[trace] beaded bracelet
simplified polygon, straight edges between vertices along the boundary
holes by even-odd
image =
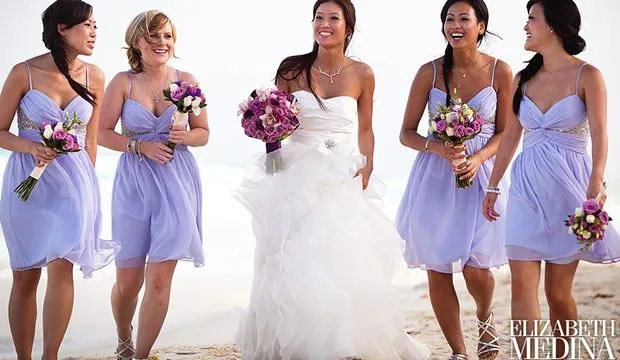
[[[137,140],[135,151],[138,155],[139,156],[139,160],[142,161],[144,159],[143,155],[141,151],[142,140]]]
[[[136,153],[136,140],[130,139],[127,143],[127,152],[130,153]]]
[[[491,193],[496,194],[498,195],[502,193],[498,187],[488,187],[484,190],[486,190],[486,193]]]

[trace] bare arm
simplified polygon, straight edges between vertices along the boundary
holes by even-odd
[[[101,106],[101,103],[103,99],[105,83],[104,74],[97,66],[90,64],[91,71],[90,84],[90,90],[94,93],[96,101],[91,117],[89,120],[86,131],[86,150],[94,167],[96,162],[97,148],[98,144],[97,139]]]
[[[493,169],[490,179],[489,187],[497,187],[501,179],[504,175],[515,153],[521,139],[523,129],[516,114],[512,111],[512,107],[509,107],[509,111],[506,112],[506,118],[505,129],[503,133],[502,139],[498,147]],[[510,99],[513,97],[519,82],[519,75],[514,79]]]
[[[495,131],[484,146],[477,152],[471,155],[458,169],[456,173],[461,176],[461,179],[473,179],[476,175],[481,165],[487,160],[496,155],[508,118],[512,112],[512,72],[509,66],[502,61],[498,61],[496,71],[495,83],[497,88],[497,105],[495,117]]]
[[[604,173],[606,164],[608,148],[607,121],[607,97],[606,88],[603,77],[598,69],[590,65],[586,65],[582,73],[582,82],[585,92],[585,98],[591,134],[592,148],[592,157],[593,165],[587,195],[588,199],[595,198],[603,189]]]
[[[490,188],[496,188],[504,175],[515,153],[520,141],[523,131],[523,129],[516,114],[511,109],[506,118],[506,127],[500,143],[498,147],[497,153],[488,186]],[[482,208],[483,216],[489,221],[495,221],[500,215],[495,211],[494,207],[498,194],[487,192],[484,199]],[[512,96],[515,93],[519,82],[519,75],[517,75],[513,82]]]
[[[425,111],[428,95],[432,87],[433,75],[432,63],[428,63],[419,68],[410,88],[408,100],[400,133],[400,142],[405,146],[421,152],[425,151],[425,147],[427,139],[418,133],[418,129],[419,123]],[[432,144],[438,141],[431,141]],[[429,147],[432,145],[429,142]]]
[[[465,149],[463,145],[453,146],[444,144],[441,141],[428,139],[418,133],[418,129],[419,123],[426,110],[429,94],[433,85],[433,63],[428,63],[419,68],[411,86],[400,135],[400,142],[405,146],[421,152],[428,151],[432,152],[451,162],[454,159],[459,159],[465,157],[461,153]],[[428,145],[428,149],[424,148]]]
[[[363,189],[367,187],[369,179],[374,167],[374,146],[375,142],[372,124],[373,109],[375,82],[374,74],[369,65],[361,64],[360,74],[362,85],[360,96],[358,99],[358,117],[359,121],[358,128],[358,145],[360,153],[366,157],[366,166],[357,172],[362,175]]]
[[[98,138],[99,144],[105,147],[116,151],[127,152],[127,145],[129,138],[115,132],[115,128],[121,115],[123,105],[127,95],[128,83],[127,73],[123,72],[117,74],[107,86],[101,105]]]
[[[507,119],[512,113],[512,102],[513,88],[512,84],[513,76],[509,65],[502,61],[498,60],[496,71],[497,97],[498,99],[497,104],[495,124],[495,132],[484,147],[477,152],[483,162],[491,158],[496,155],[504,131],[506,127]]]
[[[35,143],[10,133],[9,129],[13,120],[18,106],[21,99],[28,90],[28,75],[24,64],[18,64],[12,68],[7,77],[0,95],[0,147],[15,152],[32,153]]]

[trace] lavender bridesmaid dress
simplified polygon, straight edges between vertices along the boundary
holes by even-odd
[[[204,266],[204,255],[202,245],[202,195],[200,175],[197,163],[186,145],[177,145],[174,151],[174,157],[172,161],[164,165],[136,154],[124,153],[120,157],[113,186],[112,209],[112,231],[113,239],[121,243],[121,248],[116,257],[116,265],[124,268],[143,266],[145,262],[161,262],[169,260],[182,260],[193,261],[195,266]],[[162,114],[156,116],[138,102],[130,98],[131,92],[131,76],[128,97],[123,105],[121,122],[123,134],[133,139],[167,143],[172,114],[175,110],[174,105],[170,105]]]
[[[481,207],[492,169],[494,158],[485,161],[480,167],[471,187],[464,189],[456,188],[453,171],[450,162],[431,152],[421,152],[417,156],[412,168],[408,183],[396,217],[396,225],[400,234],[406,241],[405,259],[409,266],[446,273],[461,272],[465,265],[480,268],[499,267],[507,262],[504,246],[505,222],[502,218],[491,224],[482,217]],[[491,76],[491,83],[476,94],[467,104],[479,110],[485,120],[480,134],[466,142],[466,152],[469,156],[483,148],[494,133],[497,95],[493,87],[496,63],[496,59]],[[428,110],[430,114],[436,113],[438,103],[445,104],[446,93],[435,87],[436,68],[433,61],[434,78],[428,101]],[[500,198],[497,203],[497,209],[501,214],[505,209],[506,201]],[[506,183],[502,182],[499,187],[503,190],[507,189]],[[434,138],[429,132],[428,138]]]
[[[20,271],[44,267],[53,260],[65,259],[79,266],[85,277],[90,277],[93,271],[102,268],[113,260],[114,249],[119,247],[112,242],[100,240],[101,218],[99,186],[95,170],[86,151],[82,151],[59,156],[48,165],[32,192],[28,200],[24,202],[13,192],[20,182],[27,178],[35,166],[35,159],[31,154],[14,152],[10,157],[5,170],[0,205],[0,220],[8,248],[11,266],[14,271]],[[30,141],[40,142],[39,124],[49,120],[64,121],[65,113],[73,114],[74,111],[84,124],[76,130],[80,147],[85,148],[86,125],[91,116],[93,108],[87,101],[77,95],[63,110],[44,93],[33,88],[29,65],[26,63],[29,80],[29,90],[20,101],[17,113],[19,136]],[[86,72],[86,85],[88,88],[88,66]]]
[[[592,163],[588,150],[589,130],[586,107],[576,92],[559,101],[543,113],[530,98],[524,95],[520,108],[519,120],[525,131],[523,150],[514,161],[511,173],[511,185],[508,198],[506,247],[509,259],[513,260],[534,261],[543,260],[553,263],[564,264],[579,260],[600,263],[620,261],[620,237],[611,224],[606,232],[604,240],[596,242],[591,251],[580,252],[581,245],[577,244],[575,236],[569,235],[563,220],[584,202],[592,168]],[[579,70],[576,82],[576,89],[578,89],[579,77],[585,64]]]

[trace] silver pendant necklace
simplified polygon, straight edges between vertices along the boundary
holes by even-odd
[[[164,99],[156,93],[153,88],[149,80],[145,77],[144,77],[154,97],[154,102],[157,103],[158,103]],[[162,89],[164,88],[168,79],[168,76],[169,70],[167,67],[166,76],[162,84]],[[163,95],[163,94],[164,93],[160,94]]]
[[[330,83],[333,84],[334,82],[333,78],[338,75],[339,75],[342,68],[344,64],[344,59],[343,61],[340,65],[335,73],[331,74],[328,73],[323,71],[321,68],[320,64],[317,63],[318,67],[319,73],[324,75],[330,78]]]

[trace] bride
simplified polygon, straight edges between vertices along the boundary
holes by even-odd
[[[300,104],[300,126],[279,151],[284,168],[272,176],[264,172],[264,157],[259,160],[253,174],[244,181],[236,196],[251,211],[256,242],[254,279],[248,312],[242,321],[237,340],[243,359],[275,359],[333,360],[346,358],[419,360],[429,358],[429,349],[408,336],[390,282],[402,258],[402,242],[392,223],[373,203],[379,199],[369,182],[373,167],[374,136],[371,123],[374,85],[374,76],[369,65],[346,58],[344,54],[355,29],[355,10],[350,0],[317,0],[313,10],[314,47],[311,53],[285,58],[277,72],[277,87],[293,94]]]

